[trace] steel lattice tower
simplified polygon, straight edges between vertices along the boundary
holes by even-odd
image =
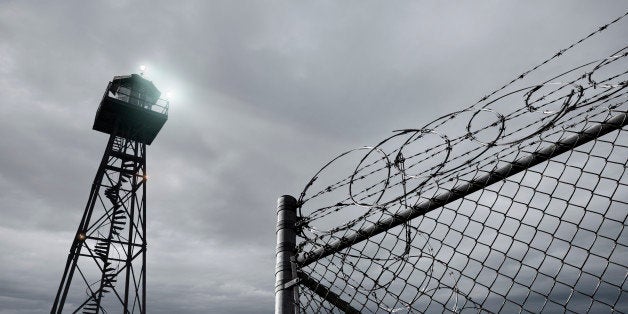
[[[84,212],[71,246],[63,274],[51,313],[62,313],[64,308],[73,313],[146,313],[146,184],[148,177],[146,171],[146,145],[150,145],[166,121],[168,113],[168,101],[159,98],[160,92],[151,82],[136,74],[126,76],[116,76],[108,85],[96,114],[93,129],[110,135],[107,145],[93,182]]]

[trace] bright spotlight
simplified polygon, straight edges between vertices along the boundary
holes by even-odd
[[[145,72],[147,67],[145,66],[147,65],[140,65],[140,74],[143,75],[144,75]]]
[[[173,92],[172,91],[168,91],[165,93],[165,97],[167,100],[171,100],[173,96]]]

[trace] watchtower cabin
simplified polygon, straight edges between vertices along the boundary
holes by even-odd
[[[167,120],[169,101],[159,98],[161,94],[152,82],[137,74],[133,74],[125,76],[116,76],[108,85],[96,114],[93,129],[102,132],[115,135],[150,145]]]

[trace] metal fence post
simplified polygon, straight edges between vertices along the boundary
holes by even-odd
[[[296,251],[296,229],[295,231],[297,201],[293,196],[285,195],[279,198],[277,202],[277,218],[276,235],[277,239],[276,254],[276,264],[275,275],[276,279],[275,286],[275,314],[291,314],[295,313],[295,301],[294,286],[295,282],[290,281],[297,280],[293,273],[291,264],[294,259]]]

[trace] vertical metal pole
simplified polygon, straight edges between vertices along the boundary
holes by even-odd
[[[294,314],[294,286],[289,287],[285,287],[285,284],[294,279],[292,274],[291,259],[294,259],[296,251],[296,230],[295,226],[296,220],[296,209],[297,201],[293,196],[285,195],[279,198],[277,202],[277,217],[276,234],[277,240],[276,253],[275,310],[275,314]]]
[[[142,267],[141,272],[142,276],[141,280],[142,288],[140,312],[142,314],[147,314],[146,289],[147,272],[146,268],[147,240],[147,216],[146,212],[147,184],[146,159],[146,144],[141,143],[142,172],[144,184],[143,182],[142,187],[142,197],[141,210],[142,220],[141,224],[142,228]]]

